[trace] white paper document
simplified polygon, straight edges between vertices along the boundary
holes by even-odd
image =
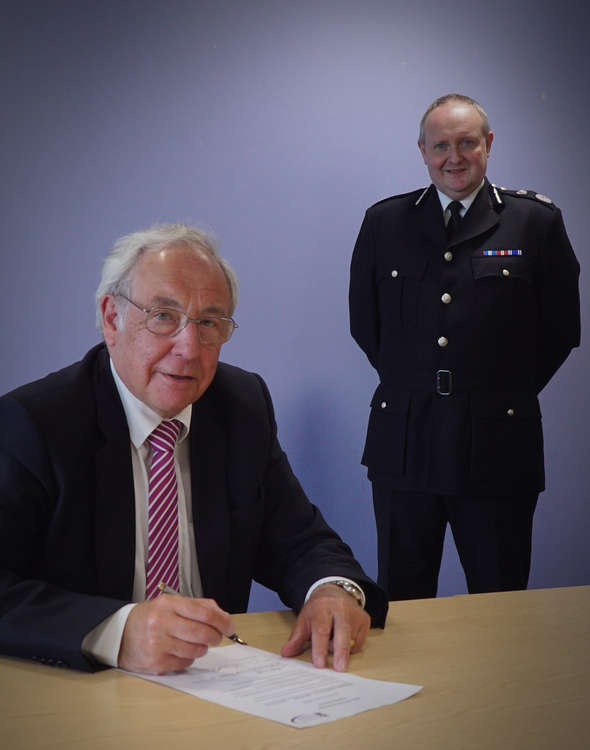
[[[233,645],[225,647],[211,648],[208,653],[182,672],[163,675],[136,675],[221,705],[298,728],[313,726],[400,701],[418,692],[421,686],[362,678],[348,673],[339,673],[329,669],[318,669],[307,663],[243,645]]]

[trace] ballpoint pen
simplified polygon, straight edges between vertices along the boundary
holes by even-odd
[[[179,595],[179,592],[173,589],[164,582],[163,581],[158,584],[158,589],[163,593]],[[239,636],[235,633],[224,636],[235,642],[242,645],[247,645],[247,643]]]

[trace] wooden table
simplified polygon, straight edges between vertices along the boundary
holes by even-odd
[[[351,671],[362,676],[424,685],[422,692],[406,701],[324,725],[299,730],[228,709],[114,670],[87,675],[8,658],[0,658],[0,747],[6,750],[111,750],[241,749],[308,748],[430,750],[582,750],[590,747],[590,586],[466,596],[391,603],[386,631],[372,631],[364,651],[352,659]],[[234,616],[237,630],[251,645],[277,652],[292,626],[293,616],[285,611]]]

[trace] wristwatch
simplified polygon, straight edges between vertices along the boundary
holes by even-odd
[[[364,607],[365,599],[364,593],[359,586],[351,581],[347,580],[342,580],[338,579],[329,581],[332,584],[338,586],[344,590],[355,599],[360,607]]]

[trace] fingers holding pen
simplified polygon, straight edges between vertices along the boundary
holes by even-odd
[[[171,633],[177,638],[190,642],[196,642],[211,646],[218,646],[223,637],[234,633],[234,625],[230,614],[226,612],[212,599],[172,596],[164,594],[159,597],[166,605],[170,604],[176,616],[173,621],[173,629]]]
[[[223,636],[234,632],[232,618],[211,599],[196,599],[174,595],[162,594],[156,599],[136,605],[129,615],[124,629],[118,661],[120,667],[132,671],[158,673],[181,670],[206,653],[209,647],[219,645]]]

